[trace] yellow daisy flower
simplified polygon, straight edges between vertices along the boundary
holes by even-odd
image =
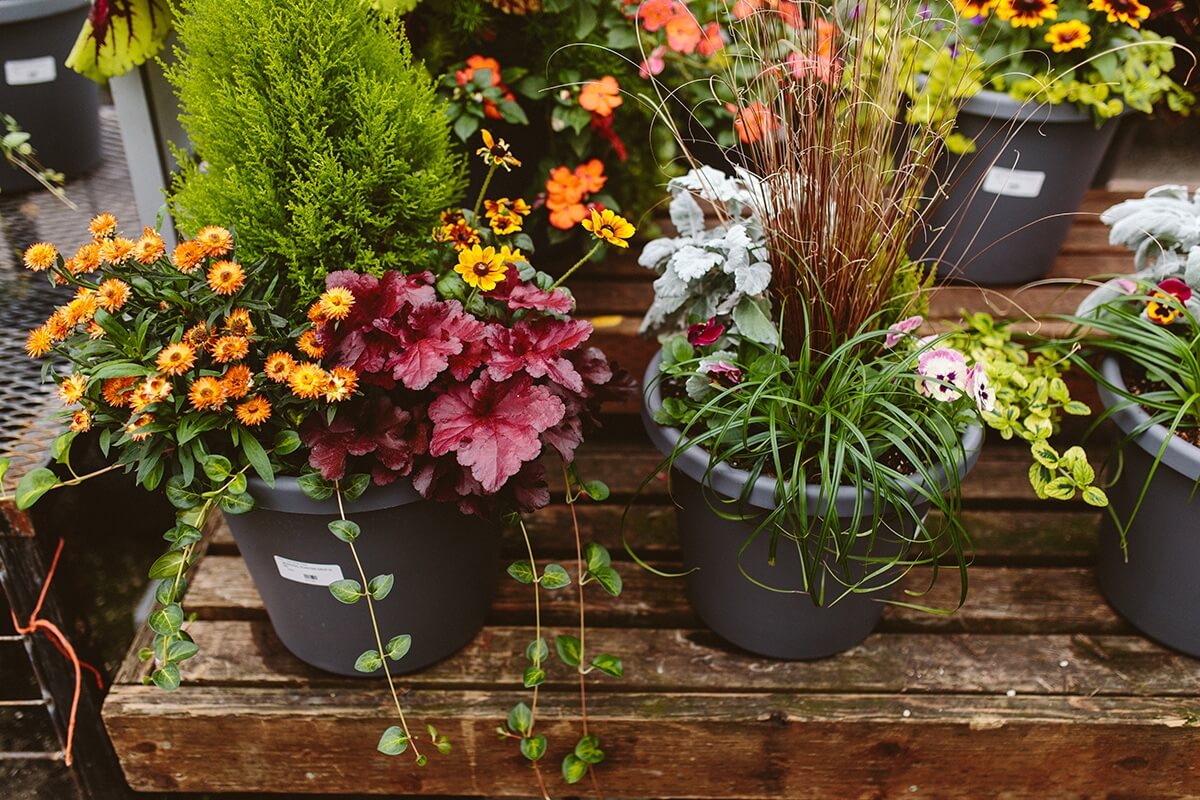
[[[454,269],[468,285],[486,292],[494,289],[506,274],[508,267],[494,247],[481,248],[478,244],[468,249],[464,249],[459,252],[459,259]]]
[[[606,209],[602,212],[592,208],[591,217],[583,219],[581,225],[597,238],[615,246],[627,248],[628,244],[627,240],[635,234],[635,227],[624,218],[616,214],[610,209]]]
[[[522,162],[512,155],[510,147],[503,139],[494,139],[490,131],[484,128],[481,132],[484,146],[477,149],[476,153],[491,167],[503,166],[509,172],[513,166],[520,167]]]
[[[1057,18],[1057,4],[1051,0],[1000,0],[996,8],[996,14],[1002,20],[1007,21],[1014,27],[1025,27],[1036,28],[1042,25],[1045,20]]]
[[[1087,8],[1105,13],[1108,23],[1119,22],[1125,23],[1136,29],[1140,27],[1141,22],[1150,16],[1150,8],[1138,0],[1091,0]]]
[[[1076,49],[1086,48],[1091,41],[1090,26],[1078,20],[1071,20],[1054,24],[1048,30],[1044,38],[1046,42],[1050,43],[1054,52],[1061,53]]]

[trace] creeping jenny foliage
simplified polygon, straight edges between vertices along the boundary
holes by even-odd
[[[462,164],[452,150],[445,113],[424,68],[412,60],[409,44],[394,22],[363,4],[309,0],[187,0],[177,20],[180,62],[167,73],[183,105],[181,120],[203,165],[188,158],[173,184],[170,203],[185,232],[215,221],[235,229],[244,259],[265,259],[288,276],[298,308],[320,293],[327,272],[343,269],[379,274],[387,269],[415,270],[430,265],[434,256],[428,237],[441,209],[454,204],[462,189]]]

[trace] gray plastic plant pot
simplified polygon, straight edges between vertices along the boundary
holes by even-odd
[[[1118,121],[1112,118],[1098,128],[1091,114],[1071,105],[1023,104],[999,92],[982,91],[965,102],[958,116],[958,131],[976,142],[976,151],[959,156],[947,153],[937,163],[925,193],[933,198],[925,211],[925,223],[915,234],[909,255],[916,260],[937,262],[939,277],[988,285],[1015,285],[1044,277],[1050,270],[1117,129]],[[938,186],[944,187],[945,196],[935,196]]]
[[[65,63],[87,15],[88,0],[0,0],[0,112],[14,117],[31,138],[38,160],[46,167],[73,177],[92,168],[100,161],[99,87],[92,81],[67,68]],[[23,171],[0,159],[0,192],[21,191],[36,188],[39,183]]]
[[[1200,658],[1200,582],[1197,578],[1200,550],[1200,449],[1171,434],[1166,427],[1156,424],[1133,438],[1121,440],[1121,471],[1107,494],[1117,518],[1128,524],[1127,536],[1128,560],[1122,551],[1119,530],[1109,513],[1103,516],[1098,542],[1097,575],[1101,590],[1114,609],[1145,634],[1163,644]],[[1149,416],[1139,405],[1125,405],[1119,394],[1099,385],[1100,398],[1107,408],[1119,408],[1111,418],[1126,438],[1147,423]],[[1105,380],[1123,390],[1125,386],[1117,360],[1109,357],[1100,365]],[[1160,453],[1162,457],[1147,486],[1146,482]],[[1145,495],[1135,516],[1134,509],[1145,486]]]
[[[395,582],[390,594],[374,604],[383,643],[400,634],[412,635],[411,650],[402,660],[389,664],[395,674],[418,671],[451,655],[470,642],[481,629],[493,599],[499,564],[500,532],[496,523],[461,514],[455,506],[424,501],[406,479],[385,487],[371,486],[357,501],[346,506],[346,516],[360,526],[362,532],[355,544],[368,580],[379,574],[394,574]],[[295,479],[282,477],[272,489],[255,477],[248,486],[257,506],[245,514],[225,516],[261,597],[277,637],[290,652],[312,666],[341,675],[367,677],[353,668],[362,652],[377,647],[365,600],[349,605],[338,602],[326,587],[341,577],[363,583],[349,546],[329,532],[327,523],[338,518],[336,499],[316,503],[303,494]]]
[[[865,639],[877,624],[891,595],[889,584],[898,574],[887,574],[870,579],[867,585],[880,587],[876,592],[847,594],[832,604],[818,607],[803,589],[800,559],[788,538],[780,537],[775,565],[768,565],[768,536],[760,535],[746,546],[755,527],[754,516],[775,507],[775,479],[760,476],[749,495],[750,508],[741,519],[727,519],[716,510],[729,514],[739,507],[730,500],[740,496],[750,475],[724,463],[709,469],[709,453],[698,446],[685,450],[672,463],[671,483],[685,568],[689,601],[700,618],[719,636],[742,649],[773,658],[799,660],[822,658],[850,649]],[[857,557],[891,558],[902,554],[913,535],[917,521],[884,514],[880,528],[861,530],[853,555]],[[683,432],[657,424],[652,417],[662,404],[659,376],[661,350],[652,360],[645,374],[642,419],[651,441],[666,456],[674,450]],[[959,466],[959,478],[973,467],[982,445],[984,431],[975,425],[964,432],[962,442],[966,456]],[[855,489],[842,486],[836,500],[840,514],[850,516],[855,500]],[[820,487],[806,486],[809,504],[816,504]],[[841,584],[829,579],[826,593],[841,594]],[[851,564],[850,577],[862,577],[863,567]],[[870,521],[871,498],[864,498],[868,526]],[[743,571],[772,589],[762,587],[747,578]],[[943,487],[947,484],[943,471],[936,474]],[[927,507],[918,509],[923,519]]]

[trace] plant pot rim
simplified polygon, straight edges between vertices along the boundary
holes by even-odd
[[[1033,121],[1040,123],[1074,123],[1095,122],[1094,114],[1069,102],[1056,104],[1017,100],[1007,93],[988,89],[983,89],[962,101],[958,110],[975,116],[1024,122]],[[928,80],[927,75],[921,74],[915,77],[916,85],[921,89]],[[1125,103],[1121,113],[1112,119],[1118,119],[1135,112]]]
[[[255,499],[255,510],[265,510],[308,515],[339,516],[339,508],[336,496],[322,501],[311,500],[300,488],[297,478],[289,476],[276,476],[275,486],[271,487],[257,475],[249,475],[247,483],[249,494]],[[388,485],[378,486],[372,482],[358,499],[344,504],[347,516],[354,514],[381,510],[405,505],[423,500],[408,478],[401,478]]]
[[[710,469],[708,451],[698,447],[690,447],[672,461],[672,466],[696,482],[706,485],[725,497],[740,497],[749,478],[749,473],[723,462]],[[662,406],[661,382],[659,378],[659,368],[663,355],[661,347],[649,363],[643,379],[644,388],[641,414],[646,431],[657,449],[668,456],[684,433],[678,428],[659,425],[653,418],[653,413]],[[976,464],[982,447],[984,432],[981,426],[975,423],[962,432],[961,441],[966,457],[959,462],[957,472],[959,480]],[[749,503],[759,509],[772,509],[778,505],[775,499],[776,479],[759,475],[749,496]],[[841,486],[838,490],[835,503],[839,514],[852,515],[857,500],[857,490],[851,486]],[[820,498],[820,486],[807,483],[806,492],[809,508],[815,508]],[[944,488],[949,483],[945,470],[939,466],[934,471],[939,484]],[[868,491],[863,494],[864,510],[873,508],[873,493]]]
[[[88,0],[0,0],[0,25],[4,25],[50,17],[66,12],[84,8],[90,4]]]

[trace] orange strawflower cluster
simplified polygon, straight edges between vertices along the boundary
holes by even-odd
[[[546,206],[550,213],[549,220],[553,226],[563,230],[569,230],[586,218],[590,210],[589,198],[603,188],[607,180],[602,162],[597,159],[591,159],[573,170],[564,165],[552,169],[546,184]]]

